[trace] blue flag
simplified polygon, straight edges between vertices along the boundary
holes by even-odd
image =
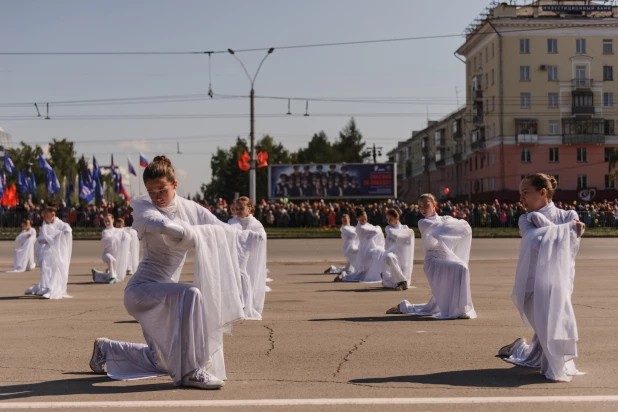
[[[98,198],[99,199],[103,199],[104,195],[103,188],[99,177],[97,177],[96,184],[96,194]]]
[[[28,181],[30,193],[34,196],[38,196],[38,191],[36,185],[35,177],[33,172],[32,171],[30,177]]]
[[[15,167],[7,152],[5,152],[4,163],[4,168],[12,177]]]
[[[132,161],[129,155],[127,153],[128,169],[129,173],[135,175],[133,176],[137,176],[137,174],[132,162]]]
[[[51,171],[47,173],[46,180],[46,185],[48,194],[51,195],[60,191],[60,185],[57,177],[55,172],[52,168]]]
[[[71,195],[74,191],[74,184],[73,180],[72,171],[70,171],[69,178],[69,182],[68,187],[66,193],[66,203],[68,207],[71,207]]]
[[[0,198],[2,198],[4,197],[4,193],[6,181],[6,179],[4,171],[3,171],[1,176],[0,174]]]
[[[88,202],[92,201],[94,197],[94,193],[88,185],[86,183],[84,178],[83,180],[80,174],[79,179],[79,197],[87,202]],[[85,174],[89,174],[90,172],[88,169]]]
[[[26,181],[25,173],[20,170],[18,170],[17,182],[18,190],[20,194],[28,193],[29,189]]]
[[[39,154],[39,159],[38,157],[39,162],[39,166],[44,169],[47,173],[49,173],[53,171],[52,167],[50,166],[46,159],[45,160],[42,154]]]

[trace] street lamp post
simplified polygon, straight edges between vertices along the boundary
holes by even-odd
[[[234,50],[228,48],[228,52],[240,63],[248,78],[251,86],[250,95],[250,149],[251,153],[250,168],[250,198],[253,204],[256,205],[256,163],[255,140],[255,135],[254,131],[255,123],[254,100],[255,93],[254,92],[254,86],[255,80],[265,60],[274,50],[274,48],[270,48],[260,63],[256,71],[255,75],[251,77],[243,62],[236,56]]]

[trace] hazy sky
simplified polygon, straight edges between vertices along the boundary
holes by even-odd
[[[490,0],[311,0],[206,1],[202,0],[107,0],[103,1],[63,0],[2,0],[0,32],[0,52],[155,51],[199,51],[272,47],[293,45],[452,34],[460,34]],[[112,152],[117,163],[126,168],[126,153],[137,163],[140,149],[151,160],[156,153],[168,154],[177,168],[181,195],[195,191],[211,178],[210,155],[218,146],[228,148],[237,136],[249,136],[249,100],[245,98],[126,104],[62,106],[51,104],[50,119],[21,117],[37,115],[34,106],[2,107],[6,103],[32,103],[203,94],[208,92],[209,68],[207,55],[0,56],[0,126],[13,136],[13,141],[44,144],[57,137],[75,140],[77,152],[91,158],[94,153],[100,164],[108,164]],[[276,116],[256,118],[256,138],[269,133],[291,150],[305,145],[313,133],[324,130],[332,140],[353,114],[367,143],[383,147],[383,154],[424,126],[428,117],[435,119],[457,108],[456,87],[461,105],[465,100],[465,66],[452,55],[463,40],[462,37],[329,47],[277,50],[266,60],[254,86],[258,96],[385,100],[406,98],[406,104],[310,101],[308,118],[304,116],[305,101],[292,101],[292,116],[286,116],[287,100],[256,100],[256,114]],[[227,53],[212,55],[212,88],[217,94],[249,96],[249,81],[236,60]],[[238,53],[252,75],[265,51]],[[247,115],[230,118],[157,119],[155,115],[231,115]],[[140,119],[117,119],[117,116],[149,115]],[[61,120],[53,117],[75,115],[79,118]],[[132,178],[132,192],[137,193],[137,180]],[[94,119],[102,114],[112,118]],[[182,154],[176,154],[178,143]]]

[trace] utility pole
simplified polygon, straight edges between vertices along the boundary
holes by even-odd
[[[368,152],[373,158],[373,163],[377,163],[377,156],[381,156],[382,147],[376,147],[375,143],[374,142],[372,149],[369,149]]]
[[[240,63],[249,79],[251,87],[250,94],[250,143],[251,159],[249,163],[250,167],[250,177],[249,181],[250,191],[250,198],[253,204],[256,204],[256,168],[257,164],[256,160],[255,143],[255,116],[254,97],[255,99],[254,86],[255,80],[260,70],[262,65],[266,59],[274,50],[274,48],[270,48],[262,60],[257,69],[255,75],[251,77],[242,61],[236,56],[234,50],[228,48],[228,52]]]

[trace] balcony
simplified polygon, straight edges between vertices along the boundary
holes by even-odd
[[[456,131],[454,132],[453,133],[453,139],[458,140],[463,138],[463,133],[460,131]]]
[[[562,119],[563,141],[564,144],[605,144],[604,123],[604,119],[587,119],[571,118],[569,119]]]
[[[538,144],[539,138],[538,134],[518,134],[517,137],[517,144]]]
[[[484,124],[484,116],[482,115],[477,115],[473,116],[473,124],[479,126],[485,125]]]
[[[577,79],[572,79],[572,88],[577,90],[581,90],[592,89],[593,79],[583,78],[575,78]]]
[[[478,140],[471,143],[471,147],[472,151],[476,151],[485,149],[486,145],[484,140]]]
[[[443,135],[443,137],[438,138],[435,140],[436,148],[442,148],[446,147],[446,139]]]
[[[594,97],[592,92],[588,92],[584,93],[572,93],[572,114],[575,115],[582,114],[586,114],[586,115],[595,113],[594,101]]]
[[[475,100],[483,100],[483,90],[478,89],[478,90],[473,91],[473,95]]]
[[[463,154],[461,153],[455,153],[453,156],[454,163],[455,162],[459,162],[463,160]]]

